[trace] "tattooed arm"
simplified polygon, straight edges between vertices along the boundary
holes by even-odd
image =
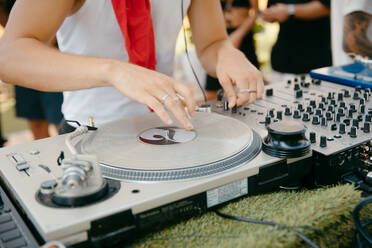
[[[347,53],[355,53],[363,56],[372,58],[372,15],[361,11],[356,11],[349,14],[344,17],[343,42],[343,50]]]

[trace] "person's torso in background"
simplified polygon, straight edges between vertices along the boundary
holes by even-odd
[[[126,61],[128,61],[128,56],[123,38],[112,7],[111,0],[86,0],[83,6],[74,15],[67,17],[60,28],[57,33],[57,38],[60,50],[64,52],[80,55],[110,58]],[[112,87],[102,87],[91,89],[67,92],[64,93],[64,102],[62,108],[65,119],[77,120],[82,123],[88,123],[89,118],[93,117],[98,125],[127,116],[149,112],[146,106],[131,100],[123,96],[119,91]],[[182,26],[181,4],[181,0],[151,0],[151,10],[153,22],[155,38],[156,56],[156,70],[168,75],[172,75],[173,69],[175,45],[178,34]],[[191,0],[183,0],[185,16]]]
[[[274,70],[285,73],[292,73],[296,74],[307,73],[311,70],[317,68],[331,65],[331,59],[330,26],[330,17],[325,17],[312,20],[301,20],[290,16],[286,21],[280,24],[280,29],[277,41],[272,50],[271,62]],[[310,2],[312,0],[269,0],[269,6],[277,3],[294,4],[298,4]]]

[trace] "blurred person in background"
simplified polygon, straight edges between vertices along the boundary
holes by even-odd
[[[333,64],[336,66],[348,64],[353,62],[348,53],[354,53],[366,57],[372,58],[372,0],[332,0],[331,9],[332,40]]]
[[[255,51],[252,28],[253,28],[257,16],[258,0],[221,0],[221,4],[223,11],[227,30],[230,39],[235,47],[242,51],[251,63],[257,68],[259,68],[259,65]],[[209,100],[216,99],[217,91],[222,88],[217,78],[207,75],[206,82],[206,91],[207,99]]]
[[[16,113],[17,117],[25,118],[28,120],[28,124],[34,139],[40,139],[50,137],[49,128],[50,123],[54,129],[55,127],[55,133],[57,133],[59,123],[61,122],[63,116],[61,112],[61,107],[63,99],[62,93],[50,92],[43,92],[18,86],[15,86],[16,104]],[[10,12],[16,0],[0,0],[1,8],[1,13],[0,17],[1,25],[5,26]],[[53,39],[50,43],[51,46],[57,46],[56,39]]]
[[[313,69],[332,65],[330,33],[330,0],[269,0],[267,9],[262,12],[262,17],[264,21],[271,22],[279,22],[280,28],[277,40],[272,50],[271,57],[272,70],[269,80],[271,82],[280,82],[292,79],[297,75],[309,73]]]

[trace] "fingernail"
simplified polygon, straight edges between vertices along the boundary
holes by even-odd
[[[188,123],[187,126],[187,128],[191,130],[192,128],[193,130],[193,125],[190,123]]]

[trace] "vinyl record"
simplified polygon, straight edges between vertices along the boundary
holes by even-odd
[[[155,114],[148,114],[120,120],[104,125],[84,138],[77,146],[82,153],[95,154],[103,167],[103,172],[108,177],[126,180],[174,180],[197,176],[198,172],[202,175],[212,174],[222,169],[214,167],[216,163],[222,163],[227,168],[232,167],[223,161],[233,158],[244,151],[241,159],[247,159],[255,156],[260,147],[257,143],[254,133],[245,123],[232,118],[212,113],[197,113],[192,119],[194,130],[188,131],[181,128],[165,126]],[[187,172],[187,168],[192,170]]]

